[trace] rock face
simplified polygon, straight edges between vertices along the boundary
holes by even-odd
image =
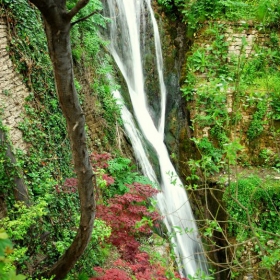
[[[183,179],[189,171],[186,163],[188,159],[196,157],[196,149],[194,145],[189,139],[194,136],[190,126],[190,113],[181,91],[181,80],[184,76],[184,66],[187,53],[192,43],[186,38],[186,25],[182,23],[178,20],[174,21],[170,20],[162,10],[154,4],[154,10],[156,14],[160,32],[164,64],[164,75],[167,92],[166,121],[165,128],[165,143],[168,149],[175,167]]]
[[[22,138],[22,134],[18,127],[19,124],[23,119],[22,113],[25,100],[29,93],[27,87],[23,84],[21,76],[15,72],[12,62],[9,57],[7,50],[8,44],[8,35],[7,28],[6,24],[4,20],[0,18],[0,110],[1,118],[5,126],[9,127],[9,132],[11,141],[15,148],[19,148],[23,150],[28,149]]]

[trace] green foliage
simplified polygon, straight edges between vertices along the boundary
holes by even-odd
[[[72,171],[70,147],[66,132],[65,120],[62,115],[55,92],[55,87],[51,64],[48,53],[44,29],[41,23],[41,19],[38,11],[30,6],[27,1],[3,1],[4,5],[4,11],[9,19],[11,28],[12,38],[9,51],[18,71],[26,78],[26,82],[31,94],[27,97],[25,105],[25,117],[23,122],[18,126],[22,131],[25,142],[30,144],[29,155],[27,156],[20,151],[16,151],[19,165],[23,169],[25,182],[29,187],[29,195],[34,196],[43,195],[49,192],[55,184],[65,176],[70,177]]]
[[[105,222],[99,219],[95,219],[93,232],[92,233],[92,241],[96,243],[100,242],[104,242],[105,238],[108,238],[111,234],[111,228],[108,226],[107,226]]]
[[[253,240],[254,242],[249,243],[255,255],[258,255],[261,261],[260,265],[264,268],[269,269],[273,268],[279,260],[280,245],[279,238],[276,236],[280,234],[280,217],[279,213],[280,207],[280,192],[278,182],[272,179],[262,179],[256,176],[250,176],[246,178],[241,178],[236,182],[229,185],[224,194],[223,199],[226,204],[226,210],[230,218],[229,227],[230,234],[235,235],[239,243],[246,242],[250,242],[247,240]],[[237,248],[237,258],[241,257],[244,251],[244,245]],[[248,219],[248,214],[250,218],[250,222]]]
[[[280,17],[280,13],[279,0],[260,0],[257,6],[256,13],[256,19],[260,21],[266,25],[273,24],[279,24]]]
[[[163,6],[166,11],[170,13],[171,13],[177,9],[182,9],[184,7],[185,1],[183,0],[158,0],[157,2],[162,6]]]
[[[269,75],[266,80],[266,85],[267,89],[270,93],[270,97],[269,104],[271,108],[271,110],[270,115],[273,120],[280,120],[280,75],[278,70],[277,72],[272,75]]]
[[[219,224],[216,220],[208,220],[207,218],[206,223],[205,230],[203,234],[205,237],[209,236],[207,237],[212,237],[214,232],[215,231],[222,232],[222,229]]]
[[[188,62],[189,62],[189,66],[191,67],[194,72],[198,71],[202,73],[204,73],[206,69],[210,62],[209,63],[208,57],[206,53],[205,49],[197,49],[190,58]]]
[[[228,12],[234,1],[220,1],[215,11],[208,14],[201,5],[206,1],[191,1],[190,6],[193,4],[201,10],[200,15],[189,15],[190,9],[185,13],[185,21],[188,22],[189,36],[195,33],[198,44],[193,44],[186,59],[186,69],[185,82],[182,88],[182,93],[185,98],[192,117],[192,125],[195,135],[192,139],[196,145],[200,156],[196,158],[189,159],[188,163],[191,174],[186,179],[196,183],[187,187],[192,191],[200,190],[199,183],[203,174],[205,182],[213,180],[212,174],[228,170],[227,182],[231,182],[226,188],[223,200],[225,204],[225,211],[228,215],[228,222],[226,228],[220,228],[219,218],[204,222],[203,235],[212,244],[218,241],[221,231],[223,236],[229,238],[227,242],[231,243],[232,238],[236,238],[232,261],[234,265],[231,269],[231,278],[235,280],[239,272],[254,267],[259,267],[265,271],[277,269],[280,248],[279,237],[279,181],[271,179],[261,179],[256,176],[241,178],[232,184],[232,173],[238,176],[234,171],[233,165],[256,163],[266,166],[278,166],[278,155],[272,150],[273,144],[263,150],[260,144],[263,136],[268,137],[277,146],[279,135],[279,94],[280,90],[279,69],[279,41],[276,29],[265,30],[263,23],[259,28],[259,32],[266,38],[264,42],[260,43],[256,41],[250,54],[244,52],[249,44],[244,36],[240,38],[241,44],[240,54],[229,55],[229,46],[231,42],[226,30],[227,24],[222,21],[230,19],[234,22],[240,18],[247,19],[255,17],[255,11],[259,4],[254,1],[245,1],[242,9]],[[233,33],[238,33],[247,29],[245,25],[239,29],[232,26]],[[256,155],[256,159],[243,157],[251,152]],[[218,18],[221,22],[208,22],[202,25],[207,19],[214,20]],[[253,8],[247,12],[243,9],[247,6]],[[247,244],[254,244],[246,251]],[[243,115],[250,115],[249,121]],[[270,24],[277,24],[274,20]],[[215,213],[210,210],[212,215],[216,215]],[[208,193],[213,193],[211,188]],[[206,182],[203,188],[207,188]],[[201,26],[205,27],[198,31]],[[245,147],[246,152],[242,153]]]
[[[238,152],[242,151],[244,147],[240,144],[240,139],[237,138],[232,141],[224,144],[224,151],[226,155],[227,164],[234,165],[237,163],[238,156]]]
[[[218,16],[222,11],[220,1],[216,0],[213,1],[209,0],[204,0],[200,1],[191,1],[185,5],[183,10],[182,11],[183,17],[184,17],[183,21],[188,24],[188,31],[187,35],[190,37],[194,36],[193,35],[201,25],[204,21],[215,18],[219,17]]]
[[[85,275],[82,277],[91,276],[95,274],[93,267],[98,266],[102,266],[110,256],[111,245],[107,241],[111,234],[111,228],[102,220],[97,218],[94,222],[94,228],[92,234],[91,240],[82,257],[78,261],[75,266],[70,273],[69,278],[74,280]]]
[[[108,42],[104,41],[99,34],[98,28],[105,27],[108,20],[102,16],[99,12],[102,8],[102,4],[100,0],[92,0],[89,4],[78,13],[73,20],[75,23],[75,21],[85,17],[95,11],[97,12],[94,15],[74,26],[71,31],[72,45],[72,51],[74,62],[78,67],[89,68],[92,73],[88,82],[90,89],[81,89],[82,94],[90,94],[96,97],[96,101],[95,108],[96,114],[106,120],[106,124],[104,127],[104,132],[105,136],[103,140],[104,142],[109,141],[110,144],[115,144],[116,138],[116,124],[121,124],[120,108],[117,104],[111,92],[115,89],[108,80],[108,75],[112,75],[112,60],[110,56],[104,52],[103,48],[107,48]],[[85,78],[78,72],[77,75],[82,82]]]
[[[173,7],[173,3],[172,2],[174,1],[168,0],[158,0],[158,3],[163,6],[168,10],[171,10]]]
[[[79,13],[75,16],[78,17],[74,20],[80,19],[78,18],[83,18],[83,17],[88,15],[90,11],[91,12],[101,10],[102,10],[102,5],[100,1],[98,0],[91,0],[87,6],[83,9],[79,11]],[[67,5],[68,10],[70,10],[76,5],[76,1],[74,0],[69,0],[66,5]],[[91,18],[88,20],[92,20]]]
[[[16,174],[17,176],[17,170],[15,164],[13,164],[9,158],[7,158],[6,154],[8,147],[10,144],[9,140],[4,141],[4,139],[0,139],[0,178],[1,186],[3,186],[1,189],[1,194],[6,197],[8,197],[8,193],[13,189],[14,185],[14,181],[13,179]],[[2,121],[0,118],[0,130],[6,135],[6,139],[8,135],[8,131],[7,127],[3,126]],[[8,199],[13,203],[14,199],[11,195]]]
[[[255,139],[259,136],[260,136],[263,131],[264,127],[263,127],[265,123],[266,123],[264,119],[266,115],[267,109],[267,101],[265,100],[260,100],[257,105],[256,107],[256,111],[253,115],[253,118],[250,124],[248,129],[247,134],[249,141],[251,141]]]
[[[78,195],[74,188],[68,188],[66,183],[49,189],[50,193],[44,197],[40,196],[41,197],[37,204],[28,208],[22,204],[16,205],[13,211],[9,211],[9,217],[2,220],[3,224],[12,237],[16,244],[14,252],[10,257],[26,274],[26,262],[33,263],[38,255],[49,256],[37,267],[38,272],[45,267],[53,263],[69,246],[75,236],[79,220],[79,214]],[[102,266],[110,255],[111,247],[107,240],[111,233],[111,229],[101,219],[96,219],[90,243],[82,257],[68,276],[69,279],[76,279],[82,275],[93,276],[93,266]],[[135,181],[145,181],[145,179],[137,173],[132,171],[130,160],[123,158],[118,158],[111,161],[108,168],[114,175],[115,181],[121,184],[125,185]],[[118,185],[116,185],[116,190],[110,193],[112,196],[114,192],[120,194],[121,192]],[[112,188],[109,185],[108,189]]]
[[[268,0],[270,1],[263,0],[259,1],[245,0],[238,1],[226,0],[217,0],[213,1],[209,0],[196,0],[192,1],[174,0],[176,1],[168,0],[158,0],[158,3],[163,6],[166,11],[172,14],[172,12],[177,11],[181,13],[183,22],[187,23],[188,27],[187,35],[191,37],[198,29],[202,27],[204,22],[211,20],[226,20],[230,21],[247,20],[252,20],[254,19],[265,25],[269,25],[273,24],[275,25],[279,24],[280,13],[279,0]]]
[[[196,275],[191,276],[193,275],[188,275],[188,278],[191,280],[211,280],[216,279],[212,276],[207,274],[203,271],[199,271],[199,270],[194,274]]]
[[[8,235],[4,230],[2,227],[0,230],[0,242],[1,240],[0,247],[0,253],[1,261],[4,261],[4,258],[8,251],[12,250],[12,244],[10,240],[8,239]]]
[[[42,220],[48,213],[47,204],[44,199],[40,199],[34,206],[28,207],[21,203],[15,204],[13,209],[10,209],[9,213],[9,217],[1,219],[0,224],[9,234],[15,245],[13,252],[9,256],[9,260],[12,261],[5,266],[8,271],[15,269],[15,265],[20,268],[20,270],[26,274],[26,261],[29,260],[30,256],[35,245],[41,244],[40,240],[37,235],[42,233],[37,231],[39,226],[42,230]]]
[[[278,134],[277,127],[269,126],[274,120],[278,120],[280,111],[279,100],[280,79],[279,72],[279,39],[273,32],[264,45],[254,45],[254,55],[246,56],[244,52],[247,45],[246,38],[242,36],[242,43],[240,54],[229,56],[228,49],[229,42],[225,34],[225,25],[221,23],[210,23],[201,35],[202,40],[207,40],[207,45],[193,45],[186,62],[186,75],[185,82],[182,88],[182,92],[195,114],[191,124],[197,135],[195,141],[203,159],[199,166],[208,166],[213,173],[215,164],[220,163],[218,169],[225,163],[236,163],[241,160],[239,156],[241,148],[230,142],[237,141],[236,137],[240,137],[239,144],[249,149],[257,148],[258,144],[257,140],[262,136],[265,128],[267,136],[270,132],[276,139]],[[246,113],[250,110],[251,119],[245,123],[242,119],[243,109]],[[204,147],[204,137],[208,138],[213,147]],[[276,165],[276,158],[271,157],[270,165]],[[215,156],[217,148],[220,156]],[[235,134],[237,128],[241,134]],[[233,146],[236,151],[233,153]],[[235,138],[231,139],[234,134]],[[197,144],[201,143],[202,147]],[[258,161],[257,157],[254,161]]]
[[[227,62],[228,50],[228,43],[223,33],[225,30],[225,25],[221,24],[210,24],[208,29],[204,31],[206,36],[207,36],[210,44],[207,45],[207,47],[197,47],[195,44],[193,54],[187,57],[187,68],[189,72],[197,72],[205,73],[209,77],[218,77],[222,78],[226,75],[228,76],[227,79],[231,77],[229,75],[229,71]],[[209,35],[211,39],[209,40]]]
[[[241,179],[236,183],[232,183],[226,190],[223,198],[226,202],[227,207],[227,211],[232,218],[236,221],[240,222],[241,225],[247,223],[247,217],[246,212],[230,197],[233,197],[241,203],[247,209],[249,214],[252,215],[254,214],[256,205],[253,203],[256,190],[260,185],[261,181],[258,177],[254,177]],[[230,232],[237,234],[237,229],[229,222],[230,228]]]
[[[38,201],[28,209],[24,206],[14,206],[13,200],[8,201],[9,217],[3,221],[6,229],[15,243],[15,249],[10,258],[15,260],[15,265],[23,271],[27,271],[26,261],[32,264],[39,255],[48,256],[48,260],[43,260],[38,269],[44,269],[55,261],[65,250],[74,238],[78,222],[79,202],[77,193],[66,190],[63,186],[64,179],[73,175],[69,142],[66,133],[65,121],[62,116],[55,93],[55,86],[44,33],[39,13],[23,0],[2,0],[1,11],[5,13],[11,26],[11,38],[10,54],[17,66],[18,71],[24,75],[31,94],[25,103],[26,117],[20,126],[26,142],[30,145],[28,156],[18,150],[17,154],[19,165],[24,170],[24,178],[30,192],[32,201]],[[222,34],[224,29],[222,25],[213,25],[208,30],[209,46],[205,48],[193,49],[187,63],[186,83],[183,87],[183,93],[188,101],[193,100],[201,111],[192,124],[200,128],[209,127],[209,138],[194,139],[202,155],[199,161],[190,160],[191,168],[202,168],[210,173],[218,171],[226,158],[231,165],[236,163],[236,155],[241,149],[239,141],[229,142],[228,124],[235,116],[229,115],[226,106],[226,93],[236,79],[240,81],[239,89],[247,89],[241,94],[249,96],[245,106],[256,106],[256,112],[248,130],[248,138],[257,139],[263,126],[267,108],[272,108],[271,119],[279,121],[280,109],[279,98],[280,80],[278,72],[279,54],[277,36],[271,36],[271,41],[266,49],[256,49],[256,56],[247,60],[242,56],[232,59],[232,64],[227,64],[227,42]],[[105,26],[106,20],[97,12],[94,16],[74,26],[72,31],[74,65],[89,67],[91,73],[93,82],[89,86],[91,93],[97,100],[98,114],[108,122],[106,138],[114,144],[116,137],[115,126],[120,120],[119,108],[111,94],[112,88],[107,81],[108,74],[112,71],[111,61],[108,55],[101,55],[101,49],[108,45],[97,35],[97,26]],[[238,199],[251,214],[256,227],[267,231],[279,230],[279,192],[273,184],[263,189],[263,184],[249,181],[231,184],[224,197],[232,217],[231,231],[236,234],[240,240],[245,240],[251,233],[244,234],[239,223],[235,224],[236,219],[241,219],[242,226],[246,225],[246,218],[239,208],[229,197],[238,188]],[[204,1],[158,0],[169,12],[180,11],[188,25],[188,35],[192,36],[206,20],[250,18],[254,10],[250,4],[254,5],[255,1]],[[92,270],[92,265],[102,265],[110,253],[110,246],[103,241],[110,235],[110,229],[102,220],[96,220],[90,246],[69,277],[84,279]],[[115,178],[115,184],[103,190],[108,198],[127,191],[126,185],[136,181],[141,182],[145,180],[135,172],[128,159],[118,158],[111,161],[109,167],[110,172]],[[259,1],[257,17],[265,24],[276,24],[279,20],[279,1]],[[267,253],[262,259],[263,267],[267,268],[273,266],[279,258],[279,241],[267,244],[271,237],[258,230],[258,235]],[[0,146],[0,178],[1,186],[5,186],[4,192],[9,193],[13,188],[12,174],[14,168],[5,157],[5,146]],[[101,1],[94,0],[76,16],[74,21],[82,18],[90,13],[101,9]],[[210,236],[219,228],[215,221],[210,221],[204,235]],[[204,74],[211,82],[204,87],[195,75]],[[261,100],[255,102],[259,95],[254,95],[255,87],[266,91]],[[82,79],[75,81],[81,98],[84,92]],[[18,279],[11,264],[9,280]],[[0,236],[0,258],[2,245],[8,242]],[[259,209],[256,214],[253,210],[255,200]],[[267,160],[269,153],[263,151],[262,156]],[[70,10],[76,1],[68,1]],[[4,95],[12,95],[12,92],[4,91]],[[148,219],[141,223],[150,223]],[[256,252],[260,251],[256,244]],[[95,69],[90,68],[93,64]]]
[[[202,158],[199,162],[199,167],[200,167],[204,170],[209,173],[218,172],[220,167],[221,167],[221,164],[223,153],[221,149],[215,148],[208,138],[204,137],[200,139],[193,139],[200,152],[202,156]]]
[[[5,0],[4,4],[5,12],[10,20],[13,34],[10,49],[10,53],[18,69],[26,77],[26,82],[31,92],[25,103],[26,116],[19,127],[22,131],[25,142],[30,143],[29,158],[20,152],[18,156],[24,171],[25,180],[30,189],[30,194],[36,196],[49,192],[57,182],[61,182],[66,177],[73,177],[73,167],[71,163],[71,157],[69,141],[66,132],[66,125],[56,97],[52,66],[48,54],[45,34],[39,12],[33,8],[25,1],[21,0],[16,3],[11,0]],[[105,26],[106,20],[97,12],[94,16],[74,26],[72,30],[73,52],[81,55],[76,58],[82,61],[82,67],[97,66],[94,71],[96,76],[93,80],[97,81],[92,87],[93,91],[98,97],[102,108],[99,112],[108,122],[107,138],[115,143],[115,130],[116,124],[120,119],[119,109],[111,94],[112,88],[108,85],[107,74],[112,70],[109,57],[100,55],[100,51],[106,44],[97,34],[97,25]],[[101,1],[92,1],[76,16],[75,21],[94,11],[98,11],[102,8]],[[82,82],[76,80],[80,94],[84,92]],[[42,182],[46,182],[45,186]]]
[[[197,1],[189,1],[183,5],[183,6],[180,10],[183,16],[183,20],[188,26],[187,36],[192,37],[197,30],[202,27],[205,22],[211,20],[222,20],[220,19],[232,20],[249,19],[254,17],[254,4],[250,1],[241,1],[221,0],[217,0],[213,1],[209,0],[204,0],[200,1],[196,0]]]
[[[141,175],[137,172],[135,172],[135,166],[133,165],[132,164],[130,159],[121,157],[116,157],[108,162],[109,166],[108,169],[109,173],[115,180],[113,184],[108,188],[104,190],[104,195],[108,198],[110,198],[117,194],[121,195],[127,192],[128,190],[127,185],[132,183],[135,182],[146,184],[151,184],[151,182],[145,177]]]
[[[181,89],[183,96],[186,100],[187,101],[194,101],[194,96],[196,92],[195,88],[196,80],[197,82],[195,74],[190,71],[189,71],[186,76],[184,82],[184,84]]]
[[[14,253],[13,252],[12,246],[12,242],[9,240],[8,235],[4,230],[3,228],[0,228],[0,276],[1,280],[22,280],[26,279],[26,277],[20,274],[16,274],[16,270],[13,266],[12,268],[8,269],[9,265],[11,267],[12,265],[11,261],[9,258],[10,254]]]
[[[38,221],[38,219],[47,214],[46,205],[47,207],[47,202],[44,200],[40,200],[37,204],[31,207],[27,207],[27,206],[19,202],[14,205],[14,210],[11,210],[9,213],[10,218],[4,218],[1,220],[1,224],[7,231],[10,237],[14,240],[23,240],[29,229],[33,225]],[[17,219],[13,219],[13,217]]]
[[[232,183],[226,190],[223,198],[226,203],[228,212],[233,221],[230,227],[232,233],[238,233],[244,230],[244,227],[247,223],[247,216],[245,211],[239,206],[235,200],[237,200],[246,208],[252,220],[257,228],[274,233],[280,232],[280,223],[279,209],[280,205],[279,200],[280,196],[280,192],[277,181],[261,179],[256,176],[249,176],[251,177],[239,179],[236,183]],[[231,198],[234,197],[235,201]]]
[[[91,86],[92,91],[92,95],[96,96],[98,100],[96,103],[96,108],[104,118],[108,125],[104,128],[107,130],[106,133],[107,138],[109,139],[111,143],[115,143],[117,138],[116,131],[116,125],[122,123],[120,112],[120,106],[116,102],[115,98],[112,96],[112,92],[113,88],[107,84],[104,80],[97,78]],[[107,61],[99,71],[97,71],[98,77],[102,75],[104,79],[104,75],[112,70],[110,66]],[[108,58],[106,55],[103,57]]]

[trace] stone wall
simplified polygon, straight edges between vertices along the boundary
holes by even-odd
[[[4,20],[0,18],[0,112],[0,116],[3,121],[3,124],[9,127],[9,132],[11,141],[15,148],[19,148],[25,151],[27,147],[22,138],[22,132],[18,128],[19,123],[23,120],[23,108],[25,100],[29,93],[27,87],[23,84],[21,76],[14,70],[13,64],[9,57],[9,54],[7,50],[8,44],[8,33],[6,24]]]
[[[231,55],[239,56],[241,54],[241,50],[243,47],[243,52],[247,58],[254,53],[253,47],[255,43],[261,45],[268,39],[268,35],[256,29],[254,24],[250,22],[248,23],[242,21],[240,22],[227,22],[217,21],[217,25],[218,24],[227,26],[223,34],[220,34],[225,36],[225,41],[228,42],[228,49],[229,61]],[[195,35],[194,43],[199,45],[202,47],[206,48],[210,46],[207,42],[206,37],[203,33],[210,25],[206,24],[205,25],[198,34]]]
[[[266,39],[267,35],[263,33],[256,30],[253,24],[247,24],[243,22],[238,22],[240,23],[231,24],[226,30],[225,34],[226,40],[229,44],[228,46],[228,50],[229,56],[233,54],[234,55],[239,56],[241,52],[241,49],[244,48],[244,53],[246,57],[248,57],[252,54],[254,53],[253,45],[255,43],[260,45],[264,43]],[[247,43],[243,47],[243,41]]]
[[[243,152],[244,158],[250,158],[253,162],[258,163],[259,154],[262,150],[266,150],[268,153],[277,154],[277,150],[280,144],[280,139],[276,137],[272,132],[271,126],[277,126],[279,121],[272,122],[264,118],[263,131],[260,136],[250,142],[246,133],[253,119],[253,115],[256,110],[254,106],[249,106],[248,102],[244,99],[240,99],[238,108],[234,108],[233,99],[234,101],[234,83],[232,86],[227,88],[227,111],[230,117],[233,113],[233,110],[238,110],[242,117],[241,119],[232,126],[229,137],[232,139],[239,138],[241,143],[244,147]],[[217,22],[226,26],[224,30],[220,35],[224,36],[224,40],[227,44],[228,53],[227,58],[227,63],[231,63],[231,60],[240,56],[242,51],[242,55],[249,59],[255,55],[255,47],[262,48],[266,48],[266,44],[269,39],[269,35],[256,29],[252,23],[236,22],[238,23],[222,22]],[[196,36],[193,43],[206,50],[211,46],[212,37],[204,31],[210,26],[206,25]],[[194,95],[194,101],[189,102],[190,114],[191,120],[195,119],[198,114],[204,116],[206,115],[202,108],[196,106],[196,98]],[[199,139],[203,137],[211,138],[210,135],[210,126],[201,127],[194,125],[194,137]],[[205,73],[198,73],[197,76],[199,80],[198,86],[203,85],[211,87],[211,82]],[[256,87],[256,93],[258,90]]]

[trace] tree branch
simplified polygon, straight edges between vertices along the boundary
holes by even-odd
[[[95,11],[86,16],[80,19],[79,19],[76,21],[72,23],[71,22],[71,26],[73,26],[78,23],[82,21],[84,21],[93,15],[97,13],[97,11]]]
[[[77,4],[73,7],[71,11],[67,14],[70,18],[71,19],[84,7],[89,3],[89,0],[79,0]]]

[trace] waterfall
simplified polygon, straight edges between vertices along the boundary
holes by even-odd
[[[195,220],[193,216],[187,195],[182,183],[175,170],[170,160],[167,149],[164,143],[164,132],[165,116],[166,90],[163,77],[163,67],[160,38],[157,25],[151,5],[150,0],[107,0],[103,2],[105,7],[104,14],[112,20],[108,25],[108,38],[110,42],[110,51],[124,78],[128,88],[133,109],[132,115],[125,106],[122,106],[122,116],[124,123],[126,132],[131,140],[135,155],[141,166],[143,173],[152,181],[157,182],[162,190],[157,196],[157,205],[161,213],[164,217],[164,222],[169,232],[173,236],[174,250],[177,256],[177,262],[181,275],[187,276],[188,275],[194,276],[201,271],[207,272],[207,265]],[[143,53],[145,49],[146,30],[151,22],[155,44],[155,64],[157,68],[160,94],[160,119],[156,120],[152,118],[151,110],[148,105],[147,97],[144,84],[147,77],[144,76]],[[160,175],[158,180],[148,157],[144,139],[146,140],[156,153],[160,167]],[[115,97],[121,100],[120,92],[114,91]],[[134,116],[141,133],[137,128],[133,116]],[[150,18],[148,23],[146,17]]]

